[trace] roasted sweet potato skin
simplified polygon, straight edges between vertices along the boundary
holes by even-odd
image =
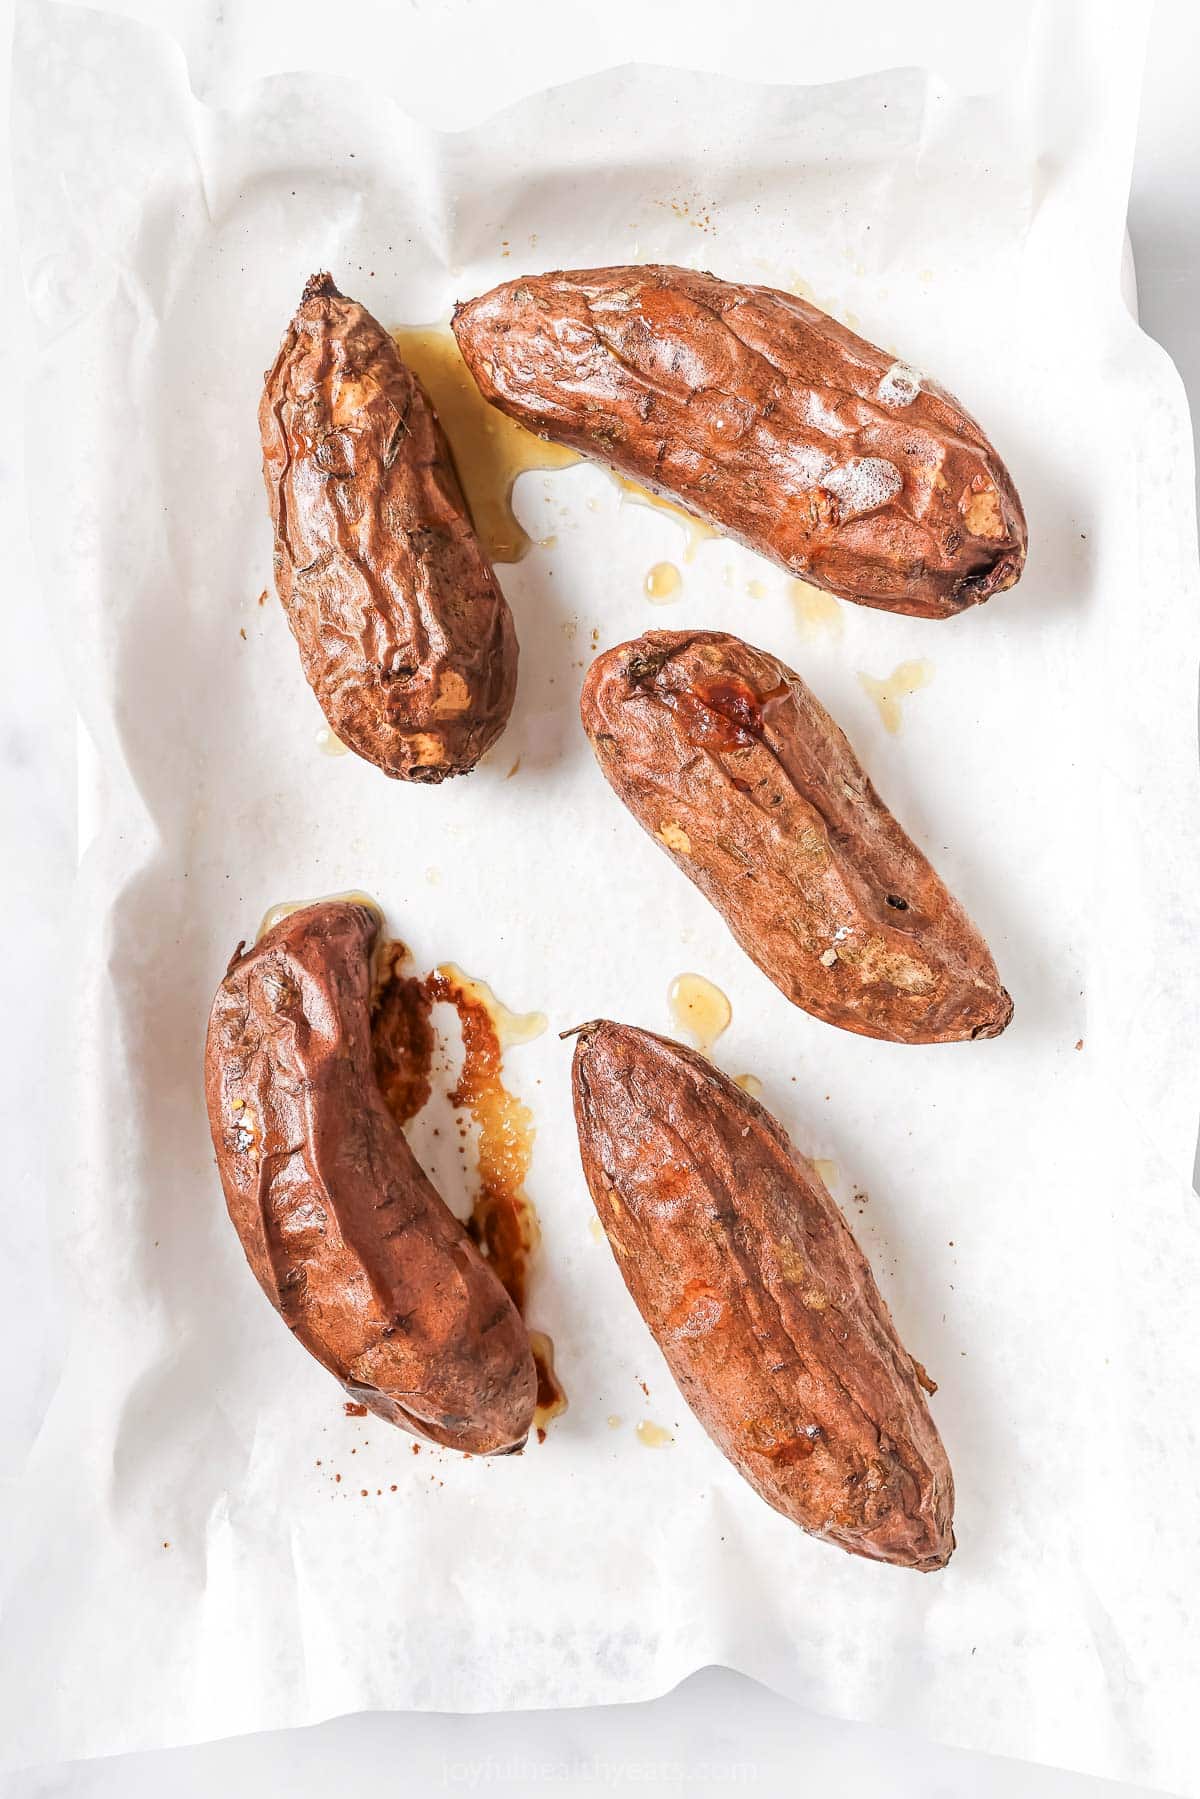
[[[933,1384],[901,1344],[874,1278],[832,1197],[769,1113],[696,1052],[630,1026],[602,1021],[581,1028],[573,1062],[574,1103],[584,1174],[623,1277],[686,1399],[713,1441],[766,1502],[810,1533],[858,1555],[920,1570],[941,1569],[953,1551],[953,1477],[923,1392]]]
[[[385,1420],[444,1445],[475,1453],[507,1452],[521,1447],[532,1423],[537,1381],[527,1332],[512,1301],[425,1175],[381,1097],[373,1071],[370,1015],[371,953],[379,927],[378,915],[362,904],[329,900],[288,915],[244,955],[238,948],[215,998],[208,1031],[205,1072],[210,1127],[229,1213],[258,1283],[301,1343],[340,1381],[349,1395]]]
[[[997,1036],[1009,1022],[1013,1008],[986,944],[966,914],[881,801],[844,735],[796,673],[772,656],[726,633],[657,630],[606,651],[593,662],[583,685],[580,716],[602,771],[629,810],[721,913],[742,948],[792,1002],[826,1022],[862,1035],[911,1045]]]
[[[335,732],[351,749],[395,778],[429,783],[470,771],[505,727],[515,695],[518,651],[510,611],[475,532],[435,410],[388,334],[361,305],[341,295],[327,274],[312,277],[266,381],[259,411],[265,477],[275,534],[275,581],[310,684]]]
[[[948,617],[1014,584],[1023,569],[1027,533],[1020,502],[1008,472],[981,430],[951,395],[794,295],[664,264],[556,272],[514,280],[458,307],[452,321],[461,351],[485,397],[535,432],[596,457],[815,585],[871,606],[929,618]]]

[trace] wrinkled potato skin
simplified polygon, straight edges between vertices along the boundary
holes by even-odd
[[[264,470],[275,534],[275,581],[308,678],[332,728],[344,744],[394,778],[429,783],[469,771],[504,730],[515,695],[518,651],[510,611],[473,527],[436,412],[390,336],[362,306],[342,296],[327,274],[312,277],[266,381],[259,412]]]
[[[901,364],[794,295],[664,264],[549,273],[512,281],[458,307],[453,323],[460,348],[484,396],[530,429],[610,465],[815,585],[867,605],[929,618],[949,617],[1016,583],[1024,564],[1027,533],[1020,502],[1006,469],[980,429],[950,394],[923,378],[913,394]]]
[[[342,1384],[351,1397],[385,1420],[445,1446],[480,1454],[518,1450],[532,1424],[537,1381],[527,1333],[512,1301],[423,1172],[383,1102],[373,1074],[370,1026],[370,955],[380,920],[364,905],[331,900],[287,916],[246,954],[236,953],[213,1004],[206,1050],[206,1093],[211,1133],[231,1219],[259,1284],[299,1340]]]
[[[602,653],[588,671],[581,697],[581,719],[604,775],[629,810],[721,913],[740,946],[793,1003],[828,1023],[862,1035],[909,1045],[997,1036],[1011,1019],[1012,1005],[984,940],[927,861],[884,806],[843,734],[796,673],[768,654],[722,632],[656,631]]]
[[[574,1103],[585,1177],[624,1279],[686,1399],[713,1441],[766,1502],[807,1531],[854,1554],[924,1571],[944,1567],[953,1549],[953,1475],[922,1391],[929,1378],[899,1342],[889,1311],[841,1214],[813,1168],[768,1113],[699,1054],[634,1027],[602,1021],[582,1028],[573,1064]]]

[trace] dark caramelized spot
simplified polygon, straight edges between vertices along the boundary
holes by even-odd
[[[430,1073],[434,1044],[434,1033],[430,1017],[432,1001],[425,982],[401,972],[409,954],[402,943],[388,941],[380,950],[379,971],[372,1002],[372,1044],[374,1072],[381,1094],[398,1125],[402,1126],[418,1113],[431,1095]]]
[[[903,911],[908,909],[908,902],[901,897],[890,894],[886,896],[886,902],[888,906],[899,911]]]
[[[760,698],[749,684],[736,678],[694,684],[672,695],[677,710],[685,716],[687,733],[697,747],[724,750],[747,746],[761,739],[763,719]]]
[[[713,752],[729,751],[750,746],[764,739],[764,711],[773,702],[785,697],[790,690],[786,682],[782,682],[765,694],[760,694],[746,680],[737,677],[707,680],[697,680],[677,689],[657,681],[654,692],[680,719],[686,737],[696,748]]]
[[[777,1465],[788,1466],[807,1460],[812,1456],[822,1432],[818,1426],[812,1426],[807,1430],[795,1436],[776,1442],[765,1448],[754,1450]]]

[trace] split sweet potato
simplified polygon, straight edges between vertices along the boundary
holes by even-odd
[[[478,1454],[520,1448],[532,1424],[537,1380],[528,1334],[509,1295],[425,1175],[380,1093],[371,1057],[371,955],[380,924],[376,913],[359,903],[327,900],[286,916],[245,954],[239,945],[214,1001],[208,1033],[205,1071],[209,1122],[229,1212],[256,1279],[297,1338],[341,1383],[352,1399],[386,1420],[442,1444]]]

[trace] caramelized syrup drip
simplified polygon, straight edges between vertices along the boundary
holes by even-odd
[[[823,633],[833,636],[840,636],[843,628],[842,608],[834,595],[800,580],[793,580],[787,586],[797,624],[803,635],[810,637]]]
[[[431,1018],[432,1000],[423,981],[401,971],[409,956],[406,947],[398,941],[388,941],[381,946],[372,1007],[372,1039],[374,1072],[383,1098],[396,1121],[401,1127],[420,1111],[431,1094],[430,1072],[435,1041]]]
[[[540,1236],[536,1213],[523,1188],[531,1160],[534,1126],[529,1108],[505,1087],[502,1077],[502,1053],[497,1029],[486,1005],[440,968],[428,977],[424,987],[431,1000],[449,1003],[458,1011],[464,1054],[459,1080],[450,1096],[452,1103],[469,1111],[478,1128],[478,1159],[480,1186],[468,1228],[520,1311],[524,1312],[529,1262]]]
[[[626,477],[619,475],[615,477],[622,500],[649,507],[667,516],[680,526],[685,533],[684,562],[689,564],[694,560],[697,550],[702,543],[716,538],[719,534],[715,527],[671,501]]]
[[[546,1425],[567,1408],[567,1396],[555,1372],[553,1343],[549,1336],[539,1331],[530,1331],[530,1340],[537,1376],[537,1392],[534,1421],[538,1442],[544,1442],[546,1435]]]
[[[644,1446],[654,1448],[665,1446],[675,1441],[666,1427],[649,1420],[642,1420],[637,1424],[635,1433],[640,1443]]]
[[[531,548],[531,539],[518,522],[511,503],[517,476],[528,470],[555,470],[579,461],[578,453],[538,437],[485,401],[469,371],[448,326],[397,329],[392,334],[406,364],[414,371],[432,402],[451,446],[455,466],[477,532],[494,564],[519,562]]]
[[[675,565],[669,562],[660,562],[653,565],[647,573],[644,583],[644,591],[648,599],[654,604],[668,604],[678,598],[682,583],[679,571]]]
[[[705,977],[692,973],[685,973],[675,977],[668,990],[668,1003],[674,1025],[689,1037],[696,1048],[707,1054],[711,1051],[717,1040],[728,1029],[732,1016],[731,1005],[725,993]]]
[[[536,1211],[525,1190],[535,1131],[531,1110],[504,1085],[503,1043],[526,1041],[545,1025],[535,1014],[517,1018],[498,1003],[485,985],[444,966],[422,979],[402,972],[409,956],[405,945],[393,941],[380,947],[372,1006],[372,1034],[375,1074],[386,1103],[399,1124],[405,1125],[429,1099],[435,1034],[431,1016],[434,1003],[450,1003],[458,1015],[464,1059],[450,1101],[468,1112],[476,1124],[479,1189],[466,1228],[521,1313],[525,1313],[530,1263],[541,1237]],[[555,1372],[553,1342],[544,1332],[529,1332],[538,1380],[535,1425],[539,1442],[544,1440],[548,1422],[567,1408],[567,1396]]]
[[[372,896],[362,890],[353,889],[301,900],[286,900],[270,906],[264,914],[256,932],[255,943],[259,942],[284,919],[310,905],[327,901],[344,901],[361,905],[381,917],[379,904]]]
[[[840,1172],[838,1163],[834,1160],[827,1158],[816,1158],[813,1162],[813,1167],[821,1181],[831,1192],[839,1183]]]
[[[892,735],[900,731],[903,720],[902,702],[931,682],[934,674],[934,664],[926,659],[904,661],[897,666],[889,677],[881,680],[859,671],[859,683],[875,704],[885,729]]]

